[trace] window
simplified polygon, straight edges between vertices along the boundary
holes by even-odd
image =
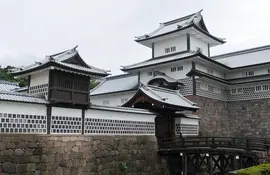
[[[213,75],[213,70],[211,69],[207,69],[207,73]]]
[[[105,100],[104,102],[103,100],[103,105],[109,105],[109,100]]]
[[[231,94],[242,94],[243,92],[243,88],[235,88],[231,89]]]
[[[165,53],[170,53],[170,48],[165,48]]]
[[[260,86],[255,86],[255,92],[258,92],[262,90],[262,87]]]
[[[128,100],[128,98],[122,98],[121,101],[122,104],[127,102]]]
[[[269,90],[269,86],[267,85],[263,85],[263,91],[268,91]]]
[[[200,86],[200,88],[204,90],[208,90],[208,84],[204,83],[201,83]]]
[[[171,47],[171,52],[175,52],[176,50],[176,46],[172,46],[174,47]]]
[[[183,70],[183,66],[178,66],[177,69],[177,71],[182,71]]]
[[[149,76],[152,76],[154,74],[151,72],[147,72],[148,77]]]
[[[175,72],[176,71],[176,67],[172,67],[171,70],[171,72]]]
[[[231,94],[236,94],[237,93],[236,89],[231,89]]]
[[[243,76],[253,76],[254,75],[254,71],[250,71],[243,73]]]
[[[221,89],[217,87],[214,87],[214,92],[220,94],[221,93]]]
[[[269,91],[270,89],[269,85],[257,85],[259,86],[255,86],[255,92]]]

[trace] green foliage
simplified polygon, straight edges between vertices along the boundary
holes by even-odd
[[[100,82],[97,81],[93,79],[91,79],[90,82],[90,89],[92,89],[96,87],[98,85],[99,85]]]
[[[10,70],[16,67],[11,66],[8,66],[4,68],[0,67],[0,80],[3,80],[11,82],[18,82],[20,87],[26,86],[27,84],[27,79],[21,79],[23,78],[18,79],[14,79],[14,77],[11,73],[10,75]]]
[[[120,162],[120,166],[119,164],[121,171],[126,171],[128,167],[126,162]]]
[[[248,168],[239,170],[236,174],[237,175],[270,175],[270,164],[260,164],[262,165],[255,166]]]

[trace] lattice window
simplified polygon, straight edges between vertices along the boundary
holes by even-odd
[[[182,71],[183,70],[183,66],[178,66],[177,69],[177,71]]]
[[[250,76],[254,76],[254,71],[247,71],[249,72],[244,72],[243,75],[245,77]]]
[[[171,72],[175,72],[176,71],[176,67],[172,67],[171,70]]]
[[[124,135],[154,135],[155,133],[155,122],[139,121],[117,120],[107,119],[103,119],[85,118],[85,134],[103,134]]]
[[[221,89],[217,87],[214,87],[213,89],[215,93],[221,94],[219,93],[221,93]]]
[[[59,116],[52,116],[51,125],[51,133],[81,133],[81,129],[82,123],[81,118],[77,117],[73,117]]]
[[[29,89],[29,93],[32,94],[40,94],[45,96],[46,98],[48,94],[48,84],[41,84],[43,85],[31,86]]]
[[[179,89],[180,94],[184,95],[182,96],[192,95],[193,93],[193,85],[192,78],[184,78],[186,79],[181,79],[178,81],[184,84],[184,86]]]
[[[182,134],[183,135],[198,135],[199,131],[199,127],[198,125],[194,125],[182,124],[176,123],[175,126],[175,133],[176,135],[180,135],[181,132]]]
[[[37,133],[43,134],[47,132],[46,125],[47,121],[47,117],[45,116],[36,115],[16,114],[4,113],[0,113],[0,121],[1,119],[0,125],[0,129],[1,133]]]

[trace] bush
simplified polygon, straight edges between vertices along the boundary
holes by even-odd
[[[270,164],[260,164],[262,165],[255,166],[237,171],[236,175],[270,175]]]

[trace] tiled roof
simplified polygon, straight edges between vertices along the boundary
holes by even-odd
[[[218,62],[230,67],[233,68],[248,66],[253,65],[266,63],[270,63],[270,45],[268,45],[266,46],[258,47],[250,49],[240,51],[224,54],[211,57],[213,59]]]
[[[20,93],[12,92],[0,92],[0,100],[7,101],[14,101],[19,102],[34,103],[45,104],[49,103],[45,98],[44,96],[33,95]]]
[[[17,82],[7,82],[9,81],[0,80],[0,91],[11,91],[12,89],[19,88],[19,86]]]
[[[90,96],[93,95],[98,95],[112,93],[120,92],[125,91],[133,90],[137,90],[138,88],[139,83],[138,82],[138,75],[124,74],[122,75],[108,77],[96,87],[90,91]]]
[[[177,91],[167,89],[158,87],[141,85],[140,89],[141,91],[148,96],[153,99],[162,103],[180,107],[196,109],[200,108],[196,106],[195,103],[191,102],[191,101],[184,97]]]
[[[105,75],[105,76],[108,75],[109,70],[105,70],[92,66],[85,64],[89,67],[84,67],[82,66],[64,62],[64,61],[69,59],[79,54],[77,50],[76,49],[77,47],[74,48],[57,54],[46,56],[46,58],[39,62],[35,62],[34,64],[24,67],[18,69],[12,72],[15,74],[17,74],[21,72],[26,72],[37,68],[49,63],[54,63],[54,64],[63,66],[67,68],[75,69],[76,70],[85,72],[89,73]]]
[[[157,37],[174,32],[179,31],[192,27],[196,28],[201,32],[213,38],[218,41],[223,43],[224,42],[223,39],[212,36],[208,31],[204,23],[201,13],[202,10],[198,12],[187,16],[170,21],[161,23],[160,24],[159,28],[150,33],[140,36],[136,37],[138,42],[152,38]]]
[[[187,52],[189,53],[184,53],[180,55],[176,55],[167,57],[160,59],[150,59],[145,61],[130,65],[124,66],[123,66],[122,70],[124,71],[126,70],[135,69],[143,67],[151,66],[152,65],[161,64],[167,62],[175,61],[176,60],[183,59],[187,57],[196,56],[197,53],[191,53]]]

